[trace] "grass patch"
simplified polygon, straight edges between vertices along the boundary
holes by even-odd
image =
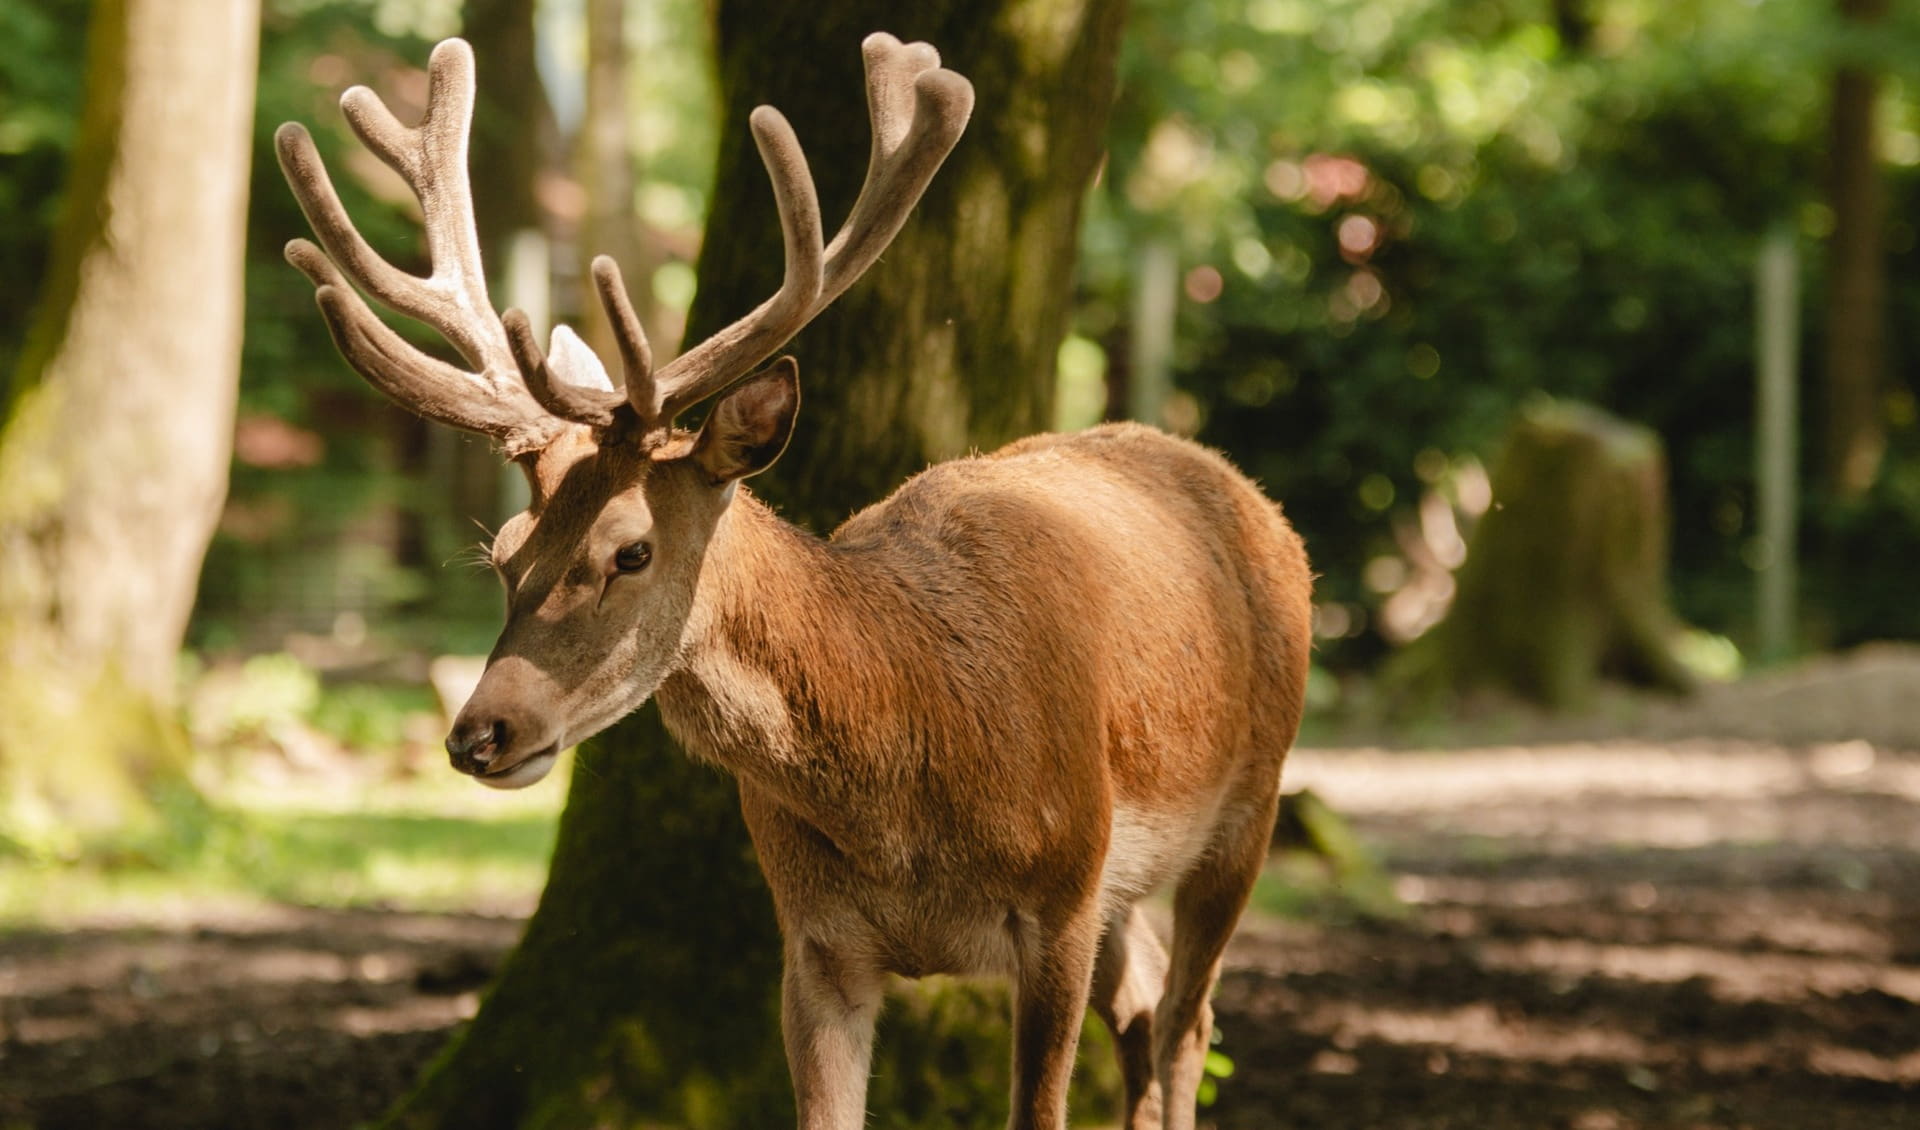
[[[0,925],[52,926],[101,917],[176,917],[198,909],[278,903],[430,911],[523,912],[530,908],[544,881],[566,790],[564,771],[521,793],[497,794],[449,773],[349,784],[237,785],[180,814],[178,833],[143,849],[108,858],[71,862],[16,856],[0,858]]]

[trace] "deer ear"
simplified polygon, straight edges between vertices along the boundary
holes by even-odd
[[[784,450],[791,436],[799,404],[798,365],[792,356],[783,356],[763,371],[743,381],[719,399],[707,415],[690,456],[716,485],[757,474],[771,465]]]

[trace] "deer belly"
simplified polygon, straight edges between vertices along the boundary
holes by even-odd
[[[1109,917],[1156,888],[1185,873],[1207,848],[1215,827],[1210,812],[1150,813],[1117,805],[1112,814],[1108,846],[1100,877],[1102,908]]]
[[[1015,946],[1016,922],[1024,917],[1011,908],[982,902],[959,906],[947,901],[915,900],[911,903],[868,908],[862,916],[867,936],[864,947],[877,955],[885,971],[912,979],[933,975],[1012,974],[1017,961]]]

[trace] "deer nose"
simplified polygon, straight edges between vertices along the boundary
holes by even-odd
[[[444,741],[452,766],[461,772],[472,774],[485,769],[508,744],[509,734],[507,723],[500,719],[487,720],[482,719],[464,723],[458,722]]]

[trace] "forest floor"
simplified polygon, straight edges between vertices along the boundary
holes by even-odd
[[[1458,748],[1303,747],[1289,765],[1289,789],[1307,787],[1350,820],[1385,868],[1400,910],[1305,920],[1250,914],[1228,954],[1216,1016],[1235,1070],[1204,1117],[1223,1130],[1300,1126],[1331,1130],[1694,1130],[1856,1130],[1920,1126],[1920,752],[1919,657],[1879,652],[1704,699],[1689,715],[1659,706],[1583,735],[1552,723]],[[390,1103],[465,1016],[517,934],[522,904],[484,915],[329,909],[252,902],[0,930],[0,1127],[72,1130],[209,1127],[340,1130]],[[1841,732],[1874,740],[1823,741],[1805,729],[1817,714]]]

